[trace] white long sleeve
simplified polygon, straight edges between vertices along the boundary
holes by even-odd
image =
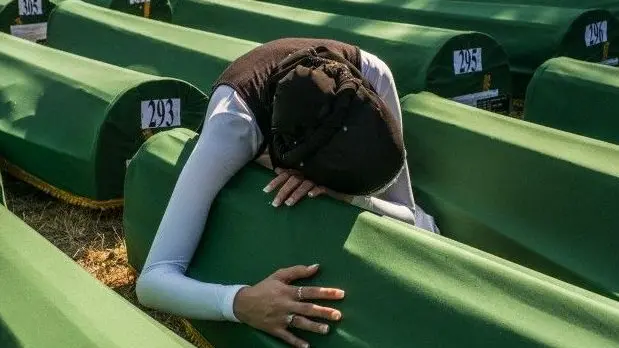
[[[262,135],[258,133],[248,109],[242,101],[231,88],[222,88],[215,93],[208,111],[209,117],[197,144],[182,170],[136,286],[137,295],[142,304],[171,313],[197,319],[238,321],[233,312],[233,299],[242,285],[227,286],[204,283],[188,278],[184,274],[200,240],[212,201],[228,180],[253,158],[257,151]]]

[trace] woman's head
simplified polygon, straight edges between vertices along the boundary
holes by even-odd
[[[392,180],[400,171],[404,162],[404,150],[398,128],[385,105],[367,83],[359,77],[355,77],[347,65],[326,59],[310,66],[297,65],[277,82],[273,102],[271,156],[275,166],[300,170],[307,179],[340,192],[357,195],[370,193],[380,189]]]

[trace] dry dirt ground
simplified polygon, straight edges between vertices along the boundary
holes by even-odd
[[[183,325],[178,317],[147,309],[139,305],[135,293],[135,286],[136,274],[128,264],[122,221],[122,210],[99,211],[73,206],[60,201],[12,177],[6,173],[2,173],[6,194],[8,209],[32,227],[53,244],[79,264],[97,279],[114,290],[157,320],[184,338],[189,340],[183,329]]]

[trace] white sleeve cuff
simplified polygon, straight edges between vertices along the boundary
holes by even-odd
[[[351,204],[363,209],[382,216],[388,216],[415,226],[415,208],[410,208],[405,205],[387,201],[371,196],[356,196],[351,200]]]
[[[223,316],[227,320],[233,322],[240,322],[240,320],[235,316],[234,311],[234,300],[237,294],[242,288],[247,287],[247,285],[234,285],[232,286],[225,286],[223,290],[224,295],[222,299],[221,307],[220,309]]]
[[[365,210],[372,211],[372,203],[370,197],[371,196],[353,196],[352,201],[351,199],[351,204]]]

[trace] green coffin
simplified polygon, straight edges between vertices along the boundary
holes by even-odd
[[[275,209],[269,205],[271,197],[260,190],[274,174],[251,163],[232,179],[220,193],[211,209],[204,235],[187,273],[198,280],[226,283],[255,283],[278,268],[290,265],[321,263],[321,272],[310,284],[337,286],[346,290],[346,299],[335,305],[343,311],[343,320],[333,328],[328,336],[298,333],[317,347],[460,347],[464,346],[477,347],[619,347],[619,303],[506,261],[457,242],[369,213],[361,213],[357,208],[329,199],[306,200],[291,209]],[[147,141],[130,164],[126,184],[125,230],[130,261],[137,269],[142,266],[175,181],[196,140],[195,133],[178,129],[158,134]],[[196,321],[193,325],[216,347],[285,347],[280,342],[245,326],[231,323]]]
[[[498,116],[451,102],[427,93],[405,96],[402,105],[408,161],[417,198],[428,212],[435,216],[443,234],[456,240],[615,299],[619,299],[619,239],[615,237],[619,226],[617,215],[619,207],[619,147],[607,143],[518,120]]]
[[[519,5],[515,5],[511,2],[499,3],[480,3],[472,1],[432,0],[423,1],[415,0],[315,0],[272,0],[271,1],[292,6],[362,17],[421,25],[442,27],[458,30],[474,30],[488,34],[501,44],[509,56],[510,63],[514,74],[514,94],[519,98],[524,96],[527,84],[537,67],[548,59],[557,56],[566,56],[585,61],[615,63],[615,58],[619,57],[619,22],[607,10],[591,10]],[[604,27],[606,35],[595,35]]]
[[[509,104],[502,96],[511,96],[511,83],[507,58],[502,48],[491,38],[483,34],[469,31],[458,31],[385,22],[305,10],[247,0],[230,1],[226,0],[179,0],[174,6],[173,23],[185,26],[259,42],[266,42],[283,37],[309,37],[334,39],[350,43],[377,55],[387,63],[393,72],[400,95],[427,90],[447,98],[455,98],[468,104],[485,108],[495,108],[499,111],[506,111]]]
[[[555,58],[544,63],[535,74],[529,86],[527,93],[525,112],[526,120],[562,130],[613,143],[619,145],[619,73],[619,69],[566,58]]]
[[[126,161],[133,156],[145,138],[158,130],[181,126],[196,130],[203,120],[208,99],[201,91],[186,82],[139,73],[91,60],[35,44],[0,33],[0,155],[14,174],[49,192],[77,203],[104,207],[117,204],[122,192]]]
[[[47,36],[47,24],[49,15],[56,6],[48,0],[0,0],[0,32],[7,33],[25,39],[41,43],[45,43]]]
[[[98,6],[133,15],[167,22],[171,21],[172,9],[169,0],[84,0],[84,1]],[[58,4],[68,0],[51,0]]]
[[[68,1],[59,5],[50,18],[49,35],[49,45],[55,48],[112,64],[156,75],[174,77],[191,83],[204,91],[210,91],[214,82],[230,62],[257,46],[256,43],[145,19],[137,18],[88,4],[81,1]],[[74,31],[77,27],[89,35],[74,35]]]
[[[159,348],[187,348],[194,347],[164,327],[96,280],[64,254],[5,208],[0,206],[0,280],[0,348],[134,348],[138,347]]]

